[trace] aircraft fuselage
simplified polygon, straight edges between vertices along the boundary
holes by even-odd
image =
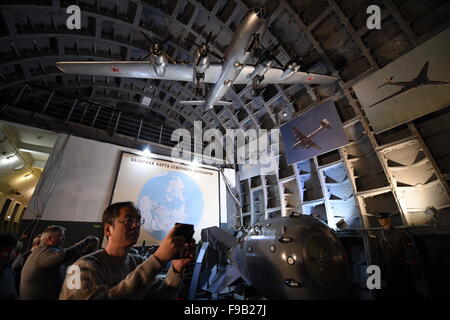
[[[423,86],[443,85],[448,84],[448,82],[442,81],[430,81],[420,82],[413,81],[409,82],[395,82],[389,83],[390,85],[397,86],[405,87],[405,89],[412,89],[417,88]]]
[[[320,127],[308,135],[307,134],[307,138],[308,140],[313,138],[316,135],[326,128],[324,126],[320,126]],[[307,140],[305,139],[299,139],[293,146],[293,148],[300,146],[301,147],[306,145],[307,144]],[[308,148],[309,148],[309,146],[305,146]]]
[[[255,8],[250,11],[237,28],[224,55],[223,67],[219,78],[209,92],[205,100],[205,106],[208,108],[212,108],[216,102],[222,98],[238,76],[249,57],[250,53],[247,49],[253,38],[254,34],[260,34],[260,39],[267,26],[268,20],[258,15],[259,10],[265,10],[260,8]]]

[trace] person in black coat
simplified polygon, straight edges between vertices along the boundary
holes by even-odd
[[[15,280],[15,272],[11,269],[11,265],[14,255],[17,242],[13,236],[9,235],[0,235],[0,300],[13,300],[17,299],[17,294]]]
[[[376,236],[376,251],[375,260],[381,271],[382,285],[382,289],[378,294],[379,299],[403,299],[414,298],[416,294],[412,284],[419,280],[419,272],[418,259],[411,239],[405,231],[393,226],[390,218],[390,214],[386,213],[379,213],[377,216],[377,221],[383,228]]]
[[[19,294],[20,281],[21,277],[21,273],[24,265],[27,259],[32,252],[40,246],[40,239],[41,235],[39,233],[33,240],[31,249],[27,250],[18,256],[16,258],[12,264],[12,269],[15,273],[16,277],[16,289]]]

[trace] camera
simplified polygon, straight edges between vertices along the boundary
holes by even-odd
[[[173,234],[176,236],[180,236],[180,235],[184,237],[186,243],[190,243],[192,241],[194,233],[195,233],[194,227],[195,226],[191,224],[175,223],[175,225],[183,225]]]
[[[194,229],[194,225],[191,224],[175,223],[175,225],[183,225],[177,229],[174,234],[174,236],[183,236],[185,240],[185,243],[189,243],[192,241],[194,233],[195,233]],[[177,259],[185,257],[182,249],[173,259]]]

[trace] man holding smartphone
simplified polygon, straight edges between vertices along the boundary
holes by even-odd
[[[186,243],[185,238],[177,233],[184,225],[177,225],[173,227],[162,241],[156,252],[147,259],[137,255],[129,253],[129,248],[135,244],[139,237],[140,227],[143,222],[138,208],[131,202],[121,202],[110,205],[104,212],[102,219],[104,226],[104,232],[108,240],[106,248],[83,257],[74,264],[75,268],[80,274],[78,287],[73,285],[74,274],[67,274],[59,299],[173,299],[177,298],[182,282],[184,267],[194,260],[195,250],[195,242]],[[164,280],[159,280],[155,278],[169,260],[173,262]],[[177,255],[182,257],[174,259]]]

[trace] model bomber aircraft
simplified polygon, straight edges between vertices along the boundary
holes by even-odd
[[[308,135],[306,135],[299,130],[298,128],[294,127],[293,128],[295,139],[296,141],[292,147],[292,148],[301,147],[308,148],[313,147],[317,149],[322,149],[322,147],[321,147],[312,141],[312,138],[320,132],[325,128],[330,129],[332,128],[329,121],[327,119],[323,119],[319,128],[314,131]]]
[[[223,56],[222,63],[209,63],[209,55],[219,56],[208,49],[209,36],[205,43],[197,48],[194,55],[194,62],[190,64],[179,64],[161,49],[161,45],[155,44],[151,47],[149,61],[110,61],[94,62],[90,61],[76,62],[57,62],[56,65],[62,72],[87,75],[124,77],[195,82],[194,96],[201,92],[198,88],[207,83],[213,84],[208,93],[202,96],[203,100],[187,101],[180,101],[181,104],[198,106],[202,105],[206,108],[211,108],[216,105],[230,105],[231,102],[221,100],[231,85],[240,84],[252,85],[253,93],[258,92],[259,85],[300,83],[309,84],[328,84],[335,81],[336,77],[301,72],[299,64],[293,61],[282,69],[271,67],[276,62],[281,66],[280,62],[261,45],[259,40],[268,26],[268,19],[265,7],[255,7],[249,11],[237,28]],[[255,66],[248,65],[247,62],[251,56],[259,60]]]
[[[381,103],[394,97],[405,93],[413,89],[423,86],[449,85],[450,82],[442,81],[434,81],[429,79],[428,72],[430,61],[427,61],[416,78],[410,81],[400,82],[393,82],[393,76],[385,80],[387,81],[376,89],[378,89],[386,85],[398,86],[403,87],[399,91],[369,106],[371,108]]]

